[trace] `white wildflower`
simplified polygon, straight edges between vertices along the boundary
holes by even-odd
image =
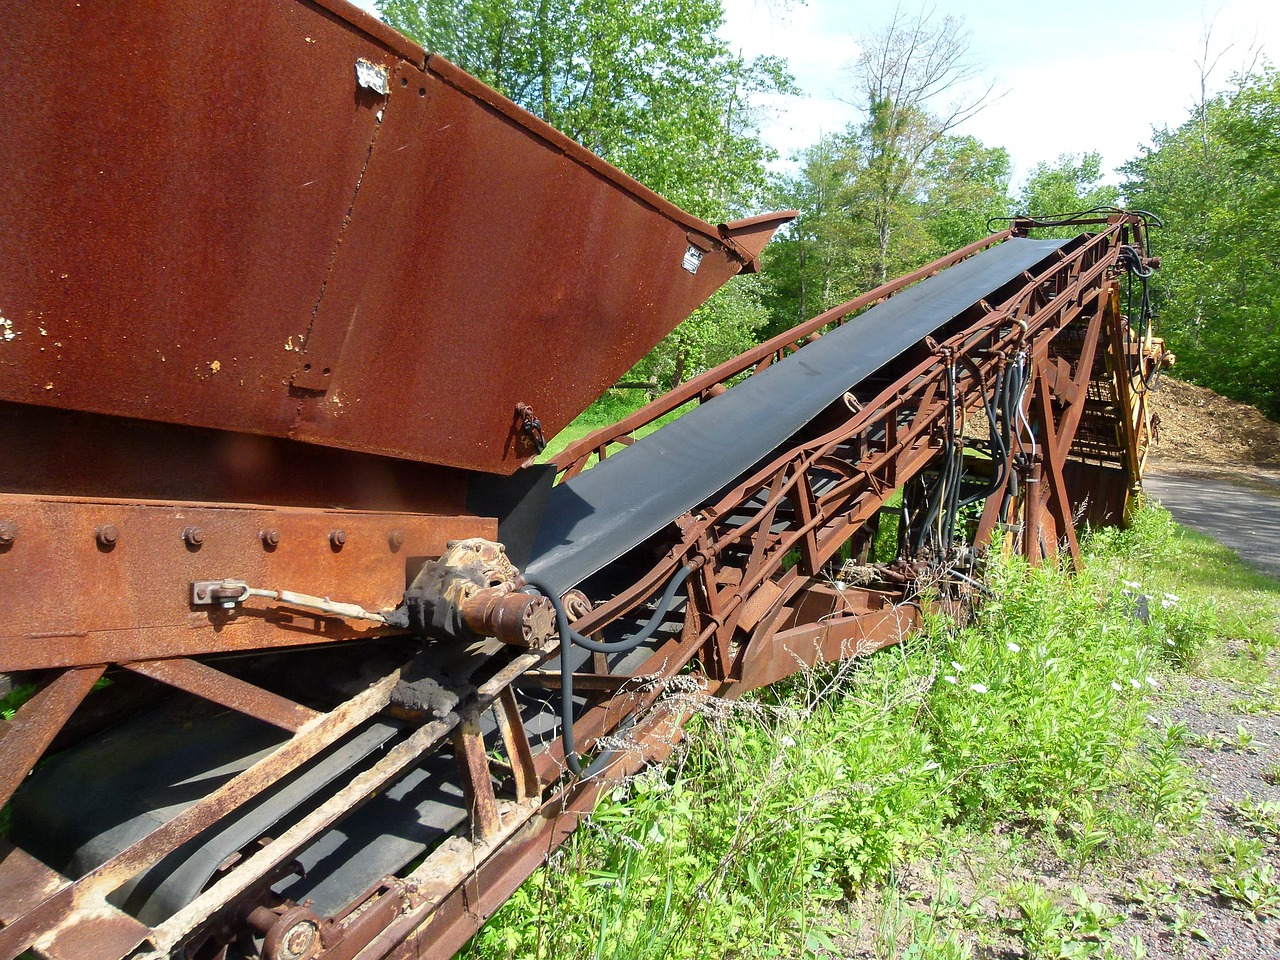
[[[964,666],[958,662],[953,660],[951,663],[957,674],[958,674],[964,671]]]
[[[988,688],[982,683],[975,683],[970,685],[970,689],[974,692],[981,694],[984,694],[988,692]]]
[[[1116,692],[1121,692],[1122,688],[1120,684],[1116,681],[1112,681],[1110,685],[1112,689]]]
[[[1017,643],[1009,640],[1006,644],[1007,649],[1011,652],[1016,653],[1021,652],[1021,648]]]
[[[956,677],[951,675],[945,675],[943,678],[945,681],[953,685],[957,683]]]
[[[1129,682],[1131,686],[1135,689],[1141,689],[1142,683],[1136,678],[1130,678]]]
[[[933,760],[926,762],[922,769],[923,772],[929,772],[940,768],[940,764]]]
[[[1141,584],[1135,581],[1123,580],[1122,585],[1131,590],[1141,590]]]
[[[1146,682],[1150,687],[1154,688],[1158,688],[1160,685],[1158,681],[1152,676],[1146,676]]]
[[[789,735],[784,735],[780,740],[781,746],[788,748],[794,747],[796,743],[795,739]]]

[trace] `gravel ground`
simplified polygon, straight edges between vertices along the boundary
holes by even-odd
[[[1204,912],[1196,925],[1208,939],[1175,935],[1163,917],[1130,920],[1150,948],[1150,957],[1229,958],[1236,960],[1276,960],[1280,952],[1280,902],[1270,918],[1252,920],[1239,903],[1211,893],[1213,883],[1212,838],[1218,834],[1259,840],[1263,846],[1262,862],[1280,872],[1280,816],[1276,820],[1276,833],[1266,833],[1250,823],[1237,811],[1236,804],[1280,802],[1276,773],[1280,768],[1280,703],[1275,682],[1280,675],[1280,660],[1274,652],[1268,660],[1272,684],[1254,688],[1195,678],[1170,706],[1171,718],[1187,727],[1192,737],[1187,759],[1194,764],[1207,798],[1201,830],[1152,864],[1152,868],[1174,885],[1185,908]]]

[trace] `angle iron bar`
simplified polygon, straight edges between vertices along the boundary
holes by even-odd
[[[104,673],[106,667],[99,665],[73,668],[61,672],[19,707],[12,718],[0,725],[0,805],[6,804],[47,748],[62,727]]]
[[[456,713],[450,713],[419,728],[405,740],[390,749],[376,765],[361,773],[314,811],[261,848],[166,921],[155,928],[150,939],[161,954],[173,949],[205,919],[231,903],[271,870],[285,861],[321,832],[371,799],[382,786],[418,760],[423,754],[439,745],[460,720]]]
[[[295,734],[304,725],[320,716],[318,712],[194,660],[183,658],[127,662],[120,665],[139,674],[229,708]]]

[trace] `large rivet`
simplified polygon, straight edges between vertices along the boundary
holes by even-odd
[[[388,542],[389,546],[392,551],[397,551],[403,546],[405,538],[403,531],[399,530],[392,530],[388,536]]]
[[[12,546],[16,539],[17,535],[17,525],[11,521],[0,521],[0,548],[6,548]]]
[[[329,533],[329,540],[333,549],[337,550],[342,548],[346,541],[346,534],[344,530],[340,529],[335,529]]]
[[[187,546],[194,549],[200,547],[204,541],[203,531],[198,526],[188,526],[182,532],[182,537]]]
[[[95,538],[100,547],[107,549],[114,547],[118,541],[119,537],[119,530],[114,524],[105,524],[97,527],[95,531]]]
[[[260,538],[263,544],[266,549],[273,549],[278,546],[280,539],[280,534],[278,530],[271,528],[262,528],[259,533]]]

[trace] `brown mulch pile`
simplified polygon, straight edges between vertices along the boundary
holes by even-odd
[[[1269,420],[1254,407],[1228,399],[1208,389],[1165,377],[1150,399],[1160,418],[1157,442],[1151,447],[1150,458],[1152,466],[1161,471],[1176,465],[1226,469],[1257,467],[1275,469],[1280,467],[1280,423]]]

